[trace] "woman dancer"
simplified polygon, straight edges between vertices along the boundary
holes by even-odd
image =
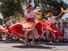
[[[26,18],[25,24],[26,22],[26,27],[23,22],[22,25],[23,23],[23,27],[25,27],[25,30],[29,32],[26,33],[26,40],[25,38],[26,42],[25,41],[26,45],[30,44],[28,42],[29,37],[33,38],[32,39],[31,45],[32,44],[34,44],[34,38],[35,40],[34,35],[32,30],[34,29],[35,24],[34,15],[35,17],[34,11],[32,5],[31,6],[30,4],[26,6],[25,18],[24,16],[25,20]]]
[[[34,13],[32,5],[28,4],[26,7],[26,11],[24,17],[24,21],[20,23],[17,23],[12,26],[9,27],[10,32],[14,33],[19,36],[21,37],[22,36],[26,37],[25,38],[25,42],[24,40],[25,44],[25,45],[29,45],[29,41],[28,40],[30,36],[32,39],[31,45],[32,44],[34,44],[34,34],[33,30],[35,26]],[[25,31],[25,32],[24,33],[24,31]]]
[[[64,13],[60,13],[58,16],[53,16],[53,13],[52,12],[48,12],[48,14],[46,16],[48,18],[48,22],[47,23],[43,24],[44,27],[46,27],[49,31],[51,33],[49,35],[52,35],[52,37],[50,38],[50,43],[52,43],[52,40],[54,41],[61,39],[64,37],[64,35],[62,31],[61,32],[59,28],[56,26],[56,19],[57,19],[62,16],[61,15],[63,15]],[[47,26],[46,25],[47,25]],[[52,39],[53,38],[53,39]]]
[[[62,17],[63,14],[64,14],[64,12],[61,12],[58,16],[53,16],[53,13],[49,11],[48,14],[45,17],[48,18],[48,21],[45,22],[44,20],[39,20],[39,23],[41,23],[42,27],[43,27],[48,30],[48,32],[50,32],[50,34],[47,35],[52,35],[52,37],[50,38],[50,41],[54,40],[53,41],[59,40],[58,39],[62,39],[63,38],[64,34],[59,30],[59,28],[56,26],[56,19],[58,19],[59,17]],[[38,17],[38,15],[36,15],[37,18],[40,18],[40,16]],[[49,36],[48,37],[49,38]],[[40,14],[41,15],[41,14]],[[53,38],[53,39],[52,39]]]

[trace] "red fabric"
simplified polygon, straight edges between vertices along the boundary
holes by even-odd
[[[54,34],[55,34],[56,39],[58,39],[58,37],[64,37],[63,31],[62,33],[59,29],[58,29],[56,25],[49,22],[47,22],[41,21],[42,24],[45,29],[46,29],[46,28]]]
[[[15,35],[17,35],[17,36],[23,36],[24,35],[24,32],[25,30],[28,30],[28,31],[31,30],[33,28],[35,22],[34,22],[34,19],[32,18],[27,19],[27,20],[21,23],[17,23],[17,24],[15,24],[9,27],[9,31]],[[25,26],[29,26],[29,27],[25,28]],[[23,26],[25,24],[27,23],[27,25]],[[30,25],[30,26],[29,25]]]
[[[56,30],[58,32],[54,32],[52,31],[55,35],[56,39],[58,39],[60,37],[64,37],[64,36],[63,32],[60,31],[55,24],[52,24],[50,25],[52,29]]]
[[[17,24],[13,25],[9,27],[9,31],[15,35],[19,36],[23,36],[24,34],[23,26],[20,24]]]
[[[27,18],[26,21],[25,21],[21,23],[23,26],[23,28],[29,31],[29,30],[33,30],[31,29],[33,28],[35,23],[34,18]],[[26,24],[27,22],[27,25],[24,26],[24,24]]]
[[[44,28],[46,28],[51,31],[56,32],[57,32],[57,28],[54,28],[57,26],[53,26],[50,22],[40,21]]]
[[[35,22],[34,19],[35,18],[27,18],[27,22]]]
[[[43,38],[42,37],[42,24],[39,22],[38,22],[35,27],[36,27],[37,30],[39,35],[39,39]]]

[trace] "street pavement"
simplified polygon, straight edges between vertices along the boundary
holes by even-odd
[[[54,45],[46,44],[47,43],[42,44],[38,44],[34,46],[26,46],[22,43],[4,43],[0,42],[0,51],[68,51],[68,43],[55,43]]]

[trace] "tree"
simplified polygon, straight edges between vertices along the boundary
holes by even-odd
[[[23,10],[22,10],[20,2],[16,2],[16,0],[3,0],[2,3],[1,7],[1,11],[4,17],[8,17],[12,16],[16,14],[16,11],[18,13],[22,13]]]
[[[49,8],[52,8],[50,9],[54,14],[55,15],[59,15],[59,14],[61,11],[61,7],[64,7],[62,8],[66,10],[68,7],[68,5],[61,0],[57,1],[59,0],[47,0],[46,3],[46,4],[50,6]]]
[[[37,2],[39,2],[38,4],[41,3],[42,6],[42,14],[43,14],[42,17],[44,17],[44,13],[47,13],[48,11],[52,11],[54,13],[54,15],[59,15],[61,13],[61,7],[65,10],[68,8],[68,5],[61,0],[37,0],[37,1],[35,1],[35,5]],[[40,1],[40,2],[39,1]],[[37,6],[37,5],[36,6]]]
[[[29,1],[30,4],[31,0],[4,0],[0,0],[2,3],[1,7],[1,11],[4,17],[5,17],[9,16],[7,17],[14,15],[18,15],[23,13],[22,6],[21,8],[21,3],[27,3],[27,1]],[[61,0],[34,0],[35,2],[35,7],[39,6],[39,3],[41,3],[42,7],[42,11],[43,15],[42,15],[43,17],[45,12],[46,14],[48,10],[49,12],[49,10],[53,12],[55,16],[56,15],[59,15],[61,11],[61,7],[63,7],[63,9],[67,9],[68,7],[68,5]]]

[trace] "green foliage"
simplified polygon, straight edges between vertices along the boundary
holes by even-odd
[[[15,0],[4,0],[3,2],[2,0],[1,11],[4,17],[5,17],[9,16],[7,17],[15,15],[15,11],[16,12],[22,13],[22,10],[20,2],[17,3]]]
[[[68,7],[68,5],[61,0],[59,2],[56,0],[41,0],[42,8],[42,20],[44,18],[44,14],[48,12],[48,11],[52,11],[55,16],[59,15],[61,12],[61,7],[64,7],[62,8],[66,10]]]
[[[27,3],[27,0],[0,0],[2,3],[1,7],[1,11],[4,17],[9,16],[7,17],[14,15],[22,14],[24,10],[22,10],[21,3]],[[64,7],[62,8],[67,9],[68,7],[68,5],[61,0],[60,2],[57,2],[57,0],[34,0],[35,2],[35,7],[39,5],[39,1],[41,3],[42,7],[43,16],[44,18],[44,13],[50,10],[51,11],[55,14],[53,15],[59,15],[59,14],[61,11],[61,7]],[[31,0],[28,1],[31,2]],[[48,6],[47,7],[47,5],[48,5]]]
[[[55,15],[59,15],[61,11],[61,7],[64,7],[62,8],[67,9],[68,7],[68,5],[61,0],[59,3],[57,0],[47,0],[47,2],[44,2],[48,5],[49,5],[50,12],[51,10],[54,14]],[[46,6],[46,8],[47,8],[47,7]],[[47,10],[46,9],[46,11],[47,11]]]

